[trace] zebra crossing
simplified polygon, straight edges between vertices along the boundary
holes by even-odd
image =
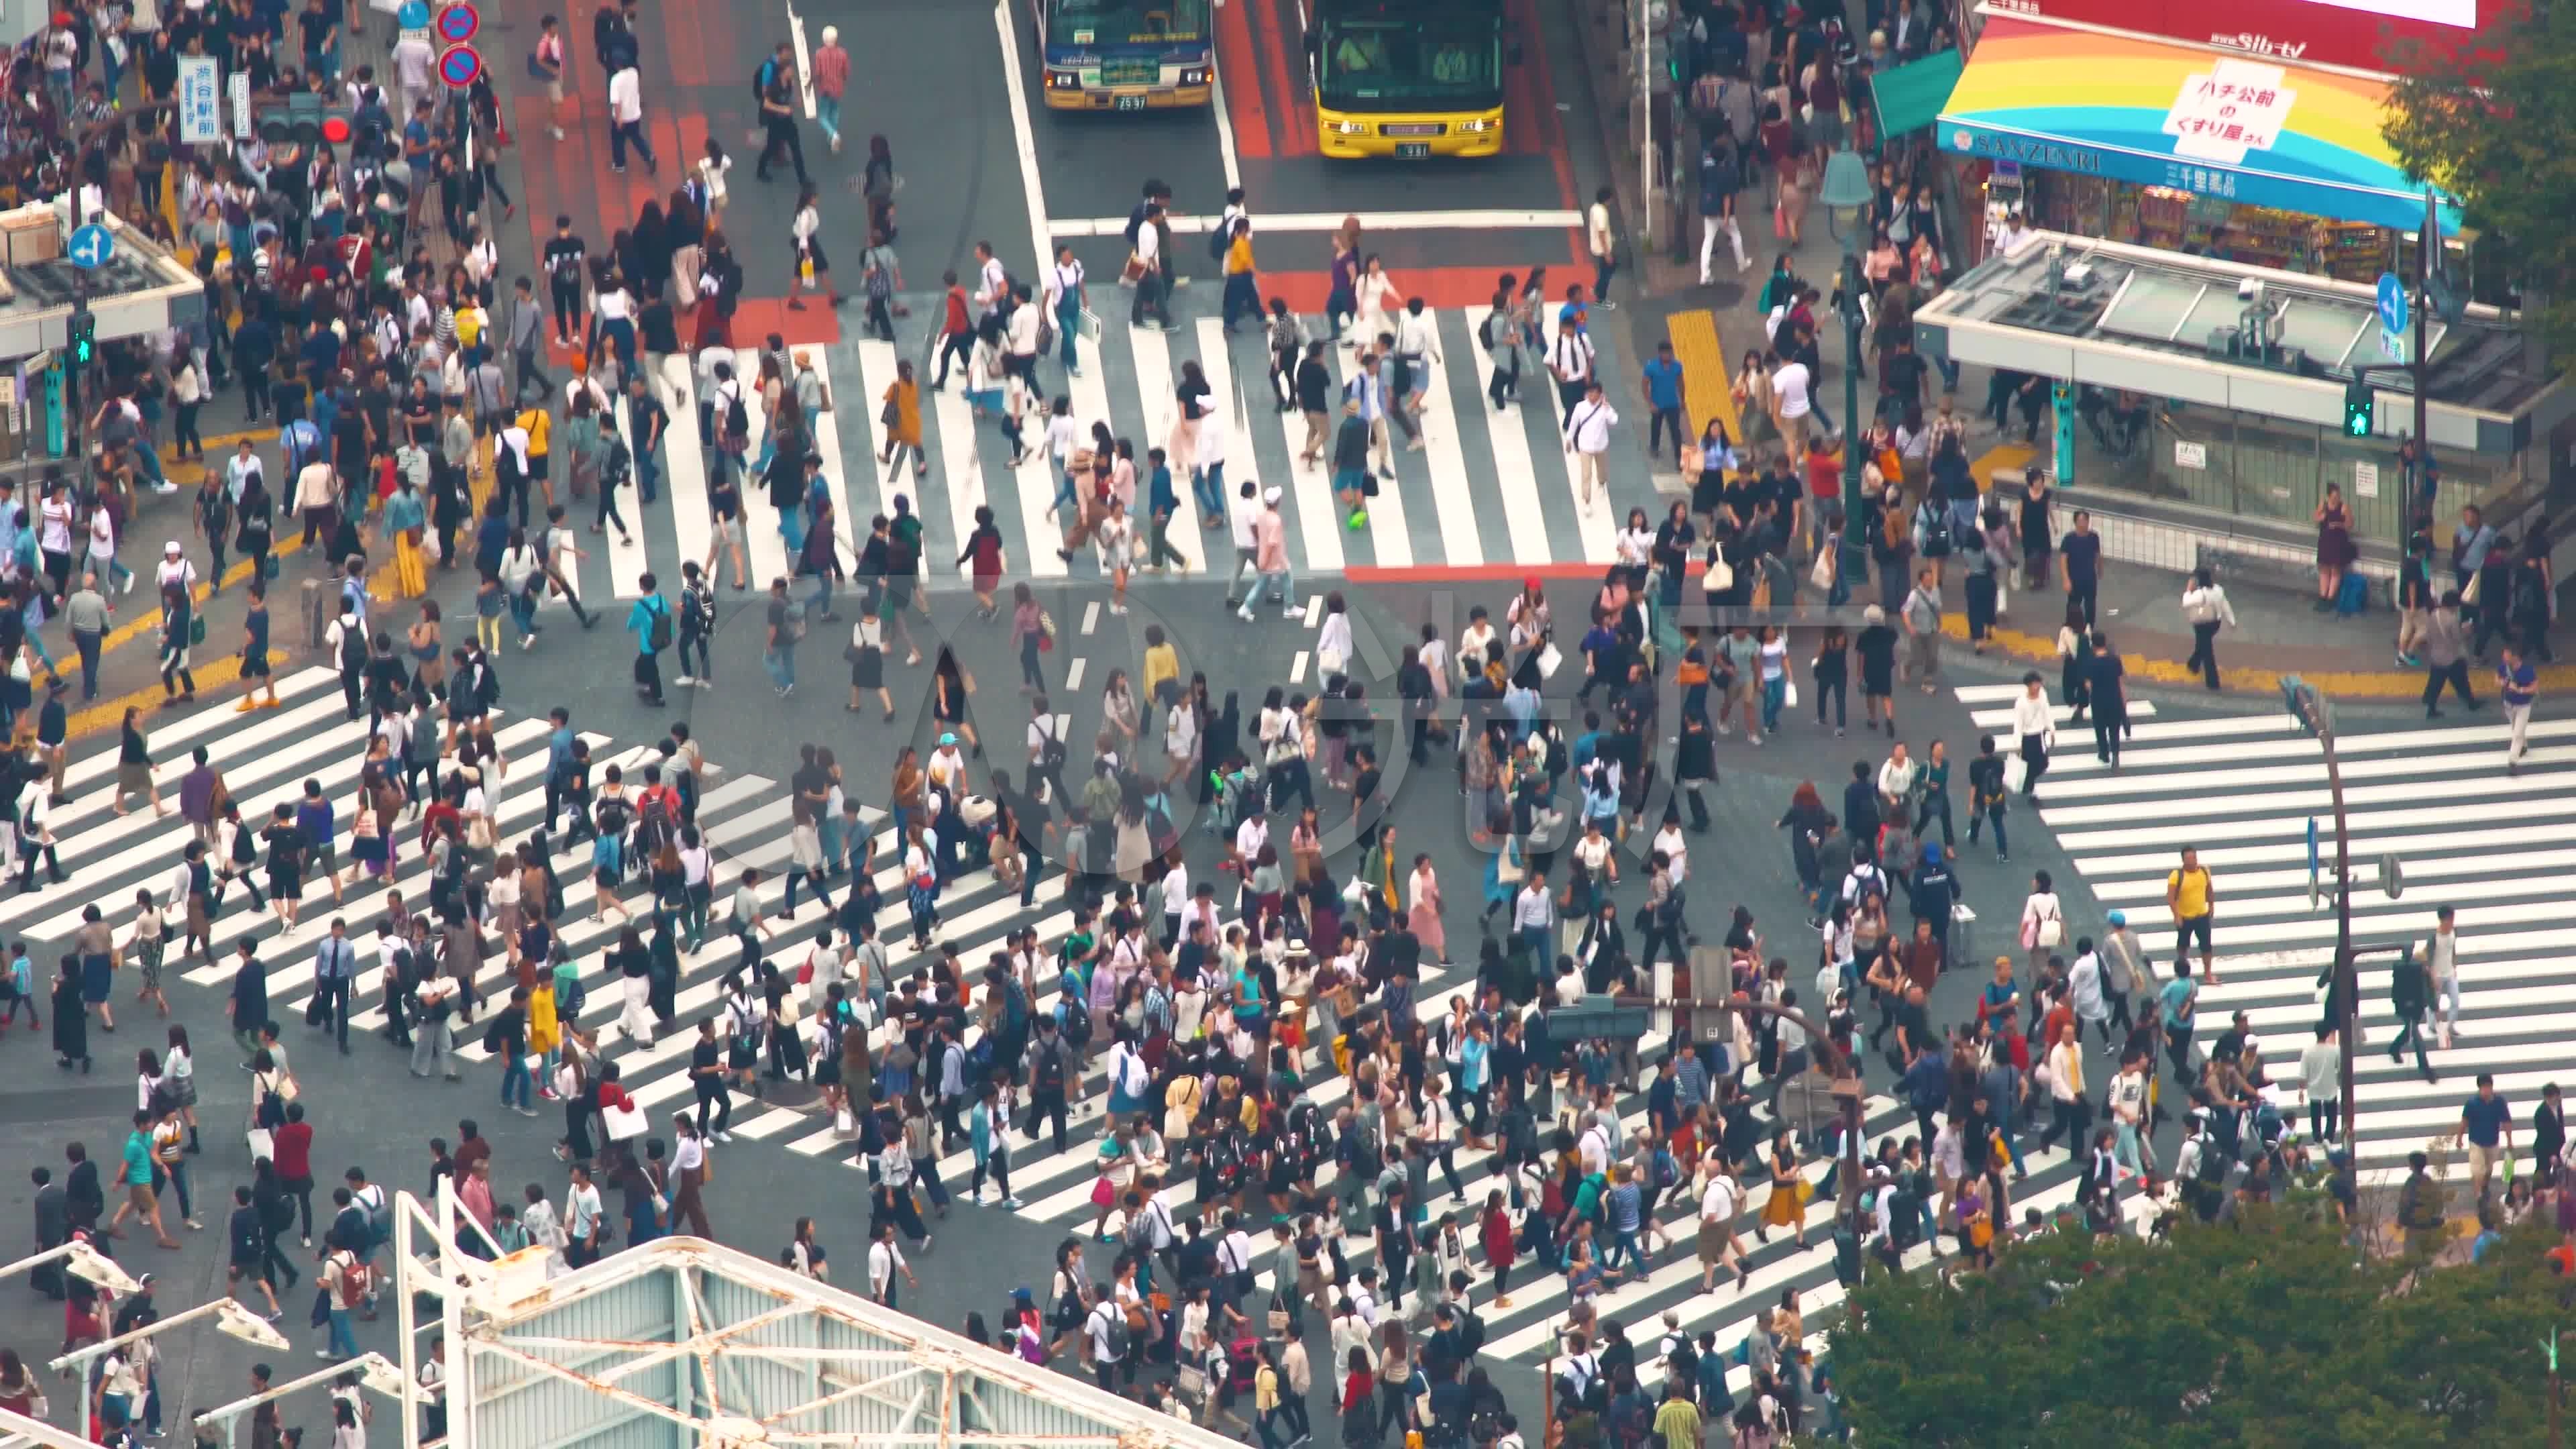
[[[1394,481],[1382,483],[1363,528],[1348,528],[1331,490],[1329,461],[1303,466],[1304,416],[1275,402],[1264,335],[1255,327],[1230,335],[1216,317],[1181,308],[1172,329],[1134,328],[1115,315],[1076,340],[1081,371],[1068,377],[1052,352],[1040,360],[1042,392],[1068,397],[1080,436],[1101,420],[1143,454],[1171,437],[1177,407],[1175,381],[1185,363],[1198,363],[1213,391],[1230,506],[1246,478],[1282,488],[1291,566],[1300,577],[1355,569],[1608,564],[1629,507],[1663,508],[1637,435],[1644,413],[1617,400],[1631,393],[1613,328],[1594,331],[1600,374],[1621,417],[1610,452],[1608,491],[1585,506],[1551,382],[1533,361],[1522,374],[1518,405],[1497,411],[1486,396],[1496,364],[1476,340],[1488,308],[1441,309],[1420,451],[1408,450],[1395,432]],[[945,392],[929,388],[938,339],[926,330],[941,309],[921,305],[891,343],[864,336],[790,350],[812,362],[833,404],[815,439],[849,563],[865,540],[866,521],[904,494],[925,525],[921,567],[926,578],[953,578],[977,509],[990,505],[1005,539],[1005,575],[1039,579],[1099,573],[1095,553],[1059,559],[1055,468],[1040,445],[1046,420],[1033,409],[1024,426],[1025,458],[1015,467],[1002,421],[978,415],[955,376]],[[707,561],[717,540],[706,502],[708,458],[696,416],[701,386],[687,359],[671,357],[653,384],[670,417],[658,460],[660,498],[646,506],[630,491],[619,500],[629,528],[566,570],[585,597],[639,598],[645,573],[675,588],[681,561]],[[919,376],[924,468],[891,477],[883,464],[885,398],[906,358]],[[793,572],[777,517],[755,478],[746,483],[745,555],[754,583]],[[1229,533],[1199,527],[1185,475],[1173,480],[1180,506],[1168,534],[1194,574],[1232,565]],[[1327,353],[1337,389],[1353,372],[1352,352],[1336,346]],[[738,376],[757,377],[757,351],[733,354]],[[751,457],[760,455],[764,419],[751,407]],[[620,429],[633,436],[624,394],[613,405]]]
[[[222,705],[166,715],[152,735],[158,785],[173,793],[201,745],[249,819],[300,794],[308,778],[337,800],[355,783],[368,727],[346,717],[333,672],[317,666],[280,678],[281,708],[243,716]],[[1668,1192],[1654,1215],[1661,1244],[1638,1277],[1606,1289],[1596,1310],[1642,1334],[1669,1311],[1687,1332],[1712,1332],[1729,1352],[1786,1290],[1810,1313],[1837,1302],[1830,1198],[1821,1194],[1805,1209],[1806,1247],[1781,1234],[1751,1248],[1749,1282],[1701,1293],[1693,1242],[1697,1201],[1687,1182]],[[114,752],[99,752],[71,766],[54,820],[68,882],[0,900],[0,928],[41,941],[67,940],[88,902],[103,903],[120,938],[129,932],[134,891],[165,886],[192,829],[176,815],[113,814]],[[299,928],[281,934],[272,915],[233,904],[215,918],[212,964],[171,964],[190,984],[221,992],[236,972],[235,941],[255,938],[269,976],[271,1017],[290,1022],[309,1004],[312,954],[336,915],[361,945],[353,1024],[365,1033],[384,1027],[383,984],[391,949],[379,936],[389,890],[425,899],[427,862],[404,838],[389,877],[352,882],[337,905],[327,877],[305,884]],[[560,927],[588,995],[579,1019],[644,1109],[666,1115],[690,1101],[687,1025],[712,1012],[740,953],[726,938],[682,956],[675,1025],[647,1044],[607,1030],[621,1006],[604,954],[624,920],[576,904]],[[701,797],[698,818],[719,858],[718,896],[745,866],[764,869],[758,895],[778,932],[764,953],[784,966],[801,960],[829,917],[811,906],[781,918],[790,809],[775,779],[740,768],[715,772]],[[1503,1186],[1490,1152],[1462,1148],[1455,1159],[1466,1197],[1436,1210],[1463,1214],[1492,1352],[1534,1364],[1549,1358],[1567,1305],[1565,1279],[1524,1259],[1509,1308],[1494,1302],[1471,1224],[1487,1192]],[[1091,1167],[1104,1134],[1105,1060],[1087,1066],[1065,1152],[1027,1141],[1016,1150],[1011,1185],[1025,1205],[1016,1212],[1077,1233],[1092,1227]],[[972,963],[1024,928],[1048,942],[1073,924],[1062,876],[1046,878],[1026,906],[987,871],[971,871],[945,890],[935,952],[952,946]],[[500,758],[487,781],[501,841],[521,841],[543,824],[547,721],[503,708],[494,719]],[[857,1147],[815,1111],[737,1098],[731,1133],[810,1160],[860,1169]],[[2078,1172],[2063,1149],[2031,1155],[2011,1206],[2051,1212],[2073,1201]],[[1476,989],[1471,964],[1427,963],[1415,1008],[1429,1022]],[[1865,1100],[1866,1143],[1914,1131],[1912,1112],[1882,1094]],[[587,734],[595,761],[635,770],[655,758],[657,747]],[[1328,1113],[1348,1098],[1348,1083],[1322,1061],[1308,1090]],[[1629,1133],[1645,1128],[1647,1094],[1625,1082],[1617,1108]],[[886,942],[897,975],[928,963],[900,931]],[[971,1156],[953,1152],[936,1163],[942,1181],[960,1188],[972,1173]],[[1183,1215],[1196,1208],[1196,1181],[1177,1173],[1166,1198]],[[505,991],[510,968],[495,944],[478,986]],[[896,858],[883,815],[867,813],[879,861]],[[1372,1261],[1373,1245],[1354,1237],[1342,1246],[1354,1270]],[[1656,1034],[1637,1043],[1639,1060],[1652,1064],[1671,1044]],[[488,1055],[470,1031],[456,1049],[466,1064],[483,1064]],[[875,883],[888,899],[901,891],[900,867],[883,867]],[[1056,982],[1042,969],[1037,1011],[1052,1011]],[[630,909],[642,906],[643,883],[629,880],[621,896]],[[1807,1162],[1802,1176],[1818,1183],[1829,1163]],[[576,865],[556,836],[558,870]],[[1328,1162],[1319,1172],[1327,1192],[1337,1170]],[[1927,1262],[1931,1250],[1917,1246],[1907,1264]]]
[[[2477,1072],[2492,1072],[2521,1124],[2576,1047],[2576,1010],[2566,1009],[2576,890],[2576,720],[2535,720],[2520,774],[2505,771],[2506,731],[2500,720],[2473,718],[2440,726],[2338,731],[2353,862],[2352,931],[2356,948],[2415,943],[2419,958],[2440,906],[2456,909],[2461,1003],[2447,1046],[2427,1022],[2433,1082],[2386,1054],[2397,1028],[2389,997],[2391,955],[2363,955],[2357,975],[2363,1041],[2356,1046],[2356,1164],[2367,1182],[2403,1178],[2407,1154],[2456,1131]],[[2278,710],[2200,718],[2147,717],[2112,770],[2078,747],[2053,755],[2038,791],[2039,813],[2103,910],[2121,910],[2161,970],[2170,971],[2175,945],[2165,883],[2187,845],[2214,876],[2216,984],[2200,987],[2199,1039],[2204,1047],[2243,1012],[2285,1120],[2305,1128],[2297,1060],[2314,1038],[2338,925],[2330,894],[2312,906],[2308,891],[2310,822],[2318,829],[2323,880],[2332,882],[2334,813],[2319,745]],[[2015,686],[1958,689],[1972,711],[2008,699]],[[2377,861],[2392,853],[2402,862],[2399,896],[2381,889]],[[2101,923],[2076,920],[2069,934],[2100,934]]]

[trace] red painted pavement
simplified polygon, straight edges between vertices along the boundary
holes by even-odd
[[[1261,73],[1255,63],[1257,49],[1246,2],[1215,6],[1215,44],[1228,121],[1239,158],[1265,161],[1274,154],[1272,118],[1284,115],[1276,97],[1264,97]]]

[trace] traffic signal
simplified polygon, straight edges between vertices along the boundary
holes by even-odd
[[[71,317],[69,325],[68,349],[69,363],[76,368],[85,368],[94,361],[96,321],[94,314],[80,310]]]
[[[319,143],[343,145],[354,135],[347,107],[334,104],[329,97],[307,93],[292,93],[281,102],[262,108],[257,118],[260,137],[270,147],[291,144],[309,148]]]
[[[2375,425],[2375,388],[2365,379],[2357,378],[2346,384],[2344,399],[2344,432],[2349,437],[2368,437],[2373,433]]]

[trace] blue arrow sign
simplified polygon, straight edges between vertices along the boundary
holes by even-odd
[[[2394,335],[2405,333],[2410,319],[2409,298],[2400,280],[2392,273],[2382,272],[2377,283],[2377,308],[2384,332]]]
[[[430,8],[425,0],[405,0],[397,9],[397,24],[399,28],[408,30],[425,28],[430,22]]]
[[[108,264],[114,253],[113,237],[104,226],[93,223],[81,226],[72,233],[69,245],[69,255],[75,266],[84,270],[94,270]]]

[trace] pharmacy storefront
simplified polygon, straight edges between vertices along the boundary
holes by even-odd
[[[2363,284],[2404,264],[2427,207],[2423,189],[2409,180],[2380,133],[2390,82],[2381,76],[2023,16],[1990,7],[1984,32],[1935,128],[1941,148],[1968,159],[1963,198],[1996,235],[2014,210],[2031,226]],[[2436,202],[2443,234],[2458,231],[2457,208]]]

